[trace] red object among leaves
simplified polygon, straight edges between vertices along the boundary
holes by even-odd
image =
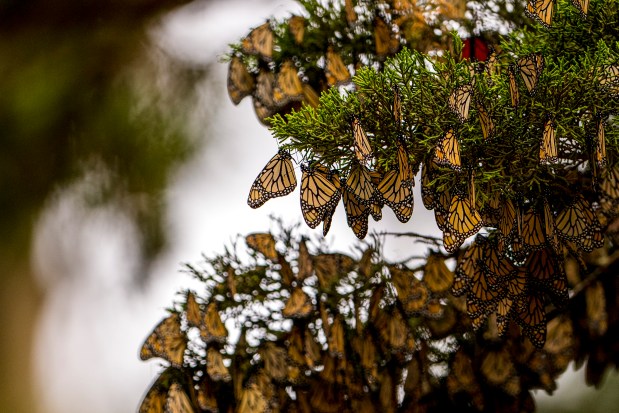
[[[490,51],[490,47],[483,38],[476,36],[463,39],[462,58],[475,61],[484,61],[488,58]]]

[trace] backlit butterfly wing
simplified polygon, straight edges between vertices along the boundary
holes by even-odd
[[[297,69],[294,67],[294,63],[291,61],[285,61],[277,75],[275,86],[273,92],[273,99],[276,105],[280,106],[284,106],[292,101],[298,101],[302,100],[304,96],[303,85],[299,78]]]
[[[345,184],[346,188],[359,199],[360,202],[367,205],[375,196],[376,189],[373,184],[370,173],[367,167],[362,164],[357,162],[352,165],[352,166]]]
[[[231,377],[227,368],[224,364],[222,355],[220,351],[213,347],[209,347],[207,351],[207,362],[206,369],[207,373],[212,380],[217,381],[230,381]]]
[[[179,314],[173,314],[160,322],[149,336],[142,346],[140,353],[140,359],[145,360],[155,357],[163,358],[169,362],[174,366],[182,366],[184,355],[187,345],[187,339],[185,335],[181,330],[180,318]]]
[[[318,107],[319,105],[319,96],[315,90],[309,84],[303,83],[303,102],[308,105],[314,108]]]
[[[374,197],[373,198],[370,205],[370,213],[375,221],[380,221],[382,218],[382,210],[384,203],[381,193],[376,189]],[[377,171],[370,171],[370,176],[373,186],[377,188],[383,178],[383,175]]]
[[[303,318],[308,316],[313,311],[313,307],[312,302],[309,296],[299,287],[298,287],[293,290],[291,295],[286,302],[282,313],[285,317],[298,318]]]
[[[461,169],[460,149],[458,141],[453,129],[450,129],[439,141],[435,149],[435,161],[440,165],[446,165],[457,171]]]
[[[469,111],[472,94],[472,89],[471,85],[463,85],[456,88],[451,94],[448,101],[450,109],[456,114],[461,122],[467,121],[469,115]]]
[[[336,254],[320,254],[314,257],[314,268],[319,282],[322,288],[327,289],[334,283],[354,269],[355,261],[347,255],[334,253]]]
[[[187,321],[189,325],[195,327],[199,327],[202,319],[201,311],[193,292],[189,291],[186,298],[186,315]]]
[[[555,0],[529,0],[527,6],[525,13],[539,22],[546,27],[550,26],[552,22],[554,4]]]
[[[324,218],[325,213],[331,211],[338,203],[341,195],[340,190],[340,181],[336,174],[319,164],[311,165],[301,165],[302,174],[301,189],[300,193],[302,214],[306,222],[310,228],[315,228]]]
[[[533,53],[518,60],[517,66],[527,89],[530,94],[534,94],[536,86],[543,69],[543,65],[544,61],[541,53]]]
[[[247,246],[256,251],[260,253],[265,257],[276,262],[278,258],[278,254],[275,248],[275,240],[272,234],[268,233],[254,233],[246,236],[246,240]]]
[[[399,139],[396,144],[397,146],[397,150],[398,170],[400,174],[404,180],[411,181],[412,185],[414,185],[413,174],[409,163],[408,154],[404,145]]]
[[[265,60],[270,61],[272,57],[274,36],[269,22],[267,22],[262,25],[253,29],[242,41],[241,47],[243,52],[247,54],[260,55]]]
[[[515,77],[514,70],[511,66],[509,70],[508,68],[509,85],[509,89],[512,107],[516,108],[519,104],[519,92]]]
[[[587,16],[589,4],[589,0],[572,0],[573,5],[576,7],[583,17],[583,18]]]
[[[290,193],[295,189],[297,182],[291,157],[288,151],[280,150],[266,165],[257,177],[252,185],[248,199],[249,206],[253,208],[257,208],[263,205],[267,201],[272,198],[284,196]]]
[[[540,163],[554,163],[558,161],[558,151],[556,135],[556,124],[549,118],[544,125],[544,130],[539,153]]]
[[[207,307],[200,330],[201,336],[206,343],[214,341],[222,343],[226,341],[228,333],[218,313],[216,302],[211,302]]]
[[[301,45],[303,41],[305,32],[305,17],[299,16],[294,15],[289,18],[288,23],[289,29],[294,39],[296,44]]]
[[[476,234],[482,226],[482,222],[481,217],[476,209],[472,208],[467,197],[460,195],[455,195],[452,199],[448,219],[448,228],[444,232],[444,245],[447,251],[451,253],[455,252],[460,246],[466,238]],[[449,232],[449,236],[456,238],[454,244],[445,241],[450,241],[445,234]]]
[[[558,214],[555,224],[558,234],[562,238],[571,241],[575,241],[587,231],[591,227],[599,227],[597,220],[593,214],[591,204],[581,196],[577,196],[571,203]]]
[[[194,413],[194,410],[187,394],[179,383],[173,383],[168,391],[168,395],[165,407],[165,413]]]
[[[355,151],[357,159],[361,162],[366,162],[372,155],[372,151],[367,135],[363,129],[358,118],[355,117],[352,122],[352,126],[354,139]]]
[[[382,195],[384,200],[392,209],[400,221],[404,223],[408,221],[412,215],[412,211],[414,204],[412,185],[412,180],[406,180],[399,171],[389,171],[384,177],[378,186],[378,190]]]
[[[259,351],[260,356],[263,361],[265,373],[271,378],[277,381],[283,380],[287,375],[288,359],[286,350],[283,347],[276,346],[273,342],[268,342],[262,345]]]
[[[351,75],[343,61],[341,56],[330,48],[329,48],[326,54],[326,62],[325,73],[329,86],[333,86],[342,84],[347,83],[351,81]]]
[[[392,31],[388,24],[380,17],[376,17],[374,21],[374,35],[376,55],[379,57],[384,57],[389,54],[397,52],[399,45],[399,40],[396,34],[391,32]]]
[[[477,100],[477,111],[478,113],[483,135],[485,139],[491,138],[494,134],[495,129],[494,124],[491,117],[481,101]]]
[[[228,71],[227,84],[227,88],[230,98],[235,105],[238,105],[244,97],[251,95],[254,90],[255,84],[254,78],[248,71],[241,58],[235,56],[231,59]]]

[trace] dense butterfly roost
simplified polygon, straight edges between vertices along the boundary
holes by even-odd
[[[380,220],[384,204],[390,207],[400,221],[407,222],[413,214],[414,175],[420,168],[423,206],[434,211],[437,225],[443,233],[444,251],[454,255],[467,239],[485,228],[459,267],[457,293],[466,294],[467,310],[476,328],[491,314],[496,314],[501,334],[510,318],[521,322],[525,333],[538,347],[543,345],[546,335],[546,305],[561,306],[567,300],[567,283],[563,268],[567,259],[601,248],[608,225],[619,215],[619,167],[617,163],[617,129],[613,118],[619,107],[619,53],[615,39],[618,2],[599,0],[578,8],[564,7],[554,17],[558,27],[526,30],[504,41],[501,54],[492,53],[486,62],[456,62],[447,55],[445,59],[435,59],[404,48],[394,59],[387,59],[379,72],[371,68],[359,69],[354,80],[357,89],[346,94],[334,87],[322,94],[318,108],[306,106],[291,115],[273,117],[273,130],[282,147],[255,180],[247,203],[256,208],[269,199],[291,193],[297,184],[292,154],[303,162],[300,195],[303,218],[312,229],[324,221],[323,234],[328,232],[336,206],[342,198],[349,226],[360,239],[367,235],[369,215]],[[562,40],[575,32],[582,33],[585,50]],[[587,9],[586,21],[578,12]]]
[[[489,281],[483,294],[512,298],[517,324],[493,316],[483,321],[467,316],[467,301],[452,294],[461,294],[463,277],[519,277],[518,272],[536,271],[537,267],[503,268],[491,258],[493,238],[478,240],[455,258],[433,249],[414,266],[382,261],[381,242],[361,247],[356,257],[313,248],[293,230],[281,230],[277,238],[267,233],[247,235],[249,259],[241,261],[233,251],[206,261],[201,269],[188,265],[189,272],[205,284],[203,292],[184,291],[180,300],[146,340],[141,352],[142,359],[161,358],[168,365],[146,394],[138,412],[205,412],[409,412],[519,412],[535,410],[531,390],[543,389],[551,393],[556,387],[556,380],[573,360],[579,365],[586,361],[587,384],[599,384],[606,369],[619,363],[619,345],[613,332],[619,325],[619,253],[605,248],[585,257],[587,270],[571,259],[563,275],[572,295],[547,318],[539,317],[539,290],[546,291],[548,279],[540,274],[539,285],[532,283],[530,277],[512,283],[506,292],[495,290]],[[548,329],[547,339],[529,334],[529,330]]]
[[[270,20],[252,30],[239,44],[235,45],[229,56],[228,91],[233,103],[238,104],[247,96],[251,96],[257,117],[263,124],[270,125],[269,117],[297,110],[304,104],[317,107],[320,93],[334,86],[345,86],[353,88],[352,77],[359,68],[368,66],[380,68],[386,59],[406,46],[426,53],[439,50],[453,50],[453,42],[447,34],[455,26],[470,34],[478,33],[484,29],[483,19],[489,19],[521,27],[523,23],[524,1],[497,0],[490,6],[484,2],[436,0],[415,1],[407,0],[378,0],[334,2],[327,3],[315,0],[299,0],[305,11],[304,15],[293,15],[283,21]],[[497,43],[498,34],[495,27],[484,30],[484,42]],[[475,19],[466,18],[467,13],[475,15]]]

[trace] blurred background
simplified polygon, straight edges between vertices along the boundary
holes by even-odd
[[[239,234],[269,230],[274,212],[290,225],[299,222],[298,192],[272,201],[254,211],[245,202],[251,182],[278,148],[267,129],[258,123],[249,98],[234,108],[226,93],[226,65],[220,61],[228,46],[270,17],[285,17],[301,8],[292,0],[220,0],[202,1],[166,0],[86,1],[0,0],[0,182],[0,303],[0,412],[78,413],[133,413],[160,367],[159,361],[141,362],[138,350],[181,288],[197,287],[190,277],[180,272],[182,262],[198,263],[202,254],[211,255],[221,251]],[[613,411],[619,405],[616,376],[607,380],[601,393],[584,387],[582,375],[578,371],[564,376],[556,396],[537,395],[541,411]],[[433,215],[418,205],[410,223],[403,227],[390,212],[370,229],[436,233]],[[335,249],[350,252],[355,238],[345,223],[343,207],[338,209],[327,241]],[[391,238],[385,252],[388,257],[406,257],[417,253],[411,245]]]

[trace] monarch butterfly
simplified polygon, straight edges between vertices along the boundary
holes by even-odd
[[[558,249],[558,243],[557,234],[555,230],[555,221],[554,216],[547,199],[544,199],[544,230],[546,239],[556,252]]]
[[[320,254],[314,257],[313,263],[317,278],[322,288],[327,289],[334,283],[354,269],[355,261],[350,257],[343,254],[336,253],[334,254]]]
[[[274,107],[264,103],[255,94],[252,101],[254,109],[256,116],[261,123],[266,126],[270,126],[270,124],[266,119],[272,116],[276,113],[276,109]]]
[[[347,222],[357,237],[362,239],[366,236],[368,228],[368,219],[370,212],[370,208],[362,203],[351,191],[350,189],[346,187],[343,192],[343,201],[347,217]]]
[[[275,261],[278,259],[278,254],[275,248],[275,240],[272,234],[268,233],[254,233],[246,236],[246,243],[248,247],[262,254],[266,258]]]
[[[291,295],[286,302],[284,307],[282,313],[285,317],[298,318],[303,318],[308,316],[313,310],[313,306],[310,298],[300,287],[296,287],[293,291]]]
[[[214,388],[204,377],[198,384],[197,393],[196,397],[198,405],[203,411],[212,412],[218,411],[218,406]]]
[[[381,192],[377,188],[380,184],[383,178],[382,174],[376,171],[370,171],[370,176],[372,183],[376,189],[376,190],[370,204],[370,213],[375,221],[380,221],[382,218],[382,210],[384,203]]]
[[[514,265],[498,251],[498,241],[497,237],[491,237],[487,242],[483,255],[484,257],[482,267],[494,277],[498,279],[506,279],[510,277],[515,270]]]
[[[398,87],[396,85],[394,88],[394,98],[392,110],[394,117],[395,122],[398,126],[399,127],[402,121],[402,115],[401,100]]]
[[[615,94],[619,91],[619,65],[606,65],[600,68],[600,73],[598,77],[598,80],[602,89]]]
[[[426,309],[430,298],[430,292],[426,284],[415,278],[410,280],[410,284],[408,288],[408,294],[403,304],[403,308],[407,314],[416,314],[421,312]]]
[[[299,253],[297,261],[297,268],[298,270],[297,275],[297,279],[299,283],[306,279],[312,274],[313,270],[313,264],[311,255],[309,253],[305,240],[301,240],[299,243]]]
[[[441,231],[445,231],[449,225],[447,221],[449,214],[450,202],[452,198],[450,191],[446,190],[439,196],[434,209],[435,217],[435,221],[438,227]]]
[[[248,71],[241,58],[235,56],[231,59],[228,71],[227,84],[227,88],[230,98],[235,105],[238,105],[244,97],[251,95],[255,86],[255,81],[253,76]]]
[[[372,155],[372,150],[370,145],[368,139],[367,135],[363,129],[358,118],[356,116],[352,122],[353,135],[354,137],[355,151],[357,159],[361,162],[366,162]]]
[[[496,51],[493,47],[490,47],[490,51],[484,63],[484,70],[488,77],[492,77],[493,75],[497,75],[499,72],[499,68],[497,64],[498,62],[498,55]]]
[[[552,163],[557,162],[558,158],[558,153],[556,135],[556,124],[549,118],[544,125],[544,131],[542,140],[540,146],[539,159],[540,157],[540,163]]]
[[[221,319],[218,312],[216,303],[212,302],[207,307],[200,330],[201,336],[206,344],[214,341],[222,343],[225,342],[228,335],[228,332]]]
[[[473,278],[476,271],[481,270],[480,261],[483,255],[483,242],[477,242],[478,239],[482,239],[481,235],[478,235],[475,242],[469,246],[462,257],[458,261],[455,271],[454,281],[452,287],[452,294],[458,298],[468,291],[470,284],[470,279]]]
[[[397,294],[398,299],[399,299],[403,305],[408,299],[411,292],[411,281],[414,274],[405,269],[401,269],[395,266],[389,266],[388,268],[391,279],[391,282]]]
[[[169,383],[171,379],[173,371],[177,370],[172,367],[167,367],[151,386],[141,401],[138,413],[164,413],[166,402],[168,397]]]
[[[603,284],[599,281],[596,281],[589,285],[585,291],[587,321],[591,338],[600,337],[606,333],[608,326],[608,318],[606,298]]]
[[[481,372],[489,383],[495,386],[500,386],[504,384],[512,377],[517,374],[509,352],[505,346],[500,349],[487,351],[483,356],[480,369]]]
[[[434,190],[434,189],[430,187],[432,178],[431,176],[430,167],[425,161],[422,166],[421,177],[421,187],[422,201],[426,209],[430,210],[434,209],[438,196]]]
[[[187,394],[180,384],[175,382],[171,386],[169,390],[165,407],[165,413],[194,413],[194,410]]]
[[[303,89],[303,84],[299,78],[297,69],[294,67],[294,63],[288,60],[283,63],[277,76],[273,93],[273,100],[276,105],[282,107],[292,101],[297,101],[302,100],[304,96]]]
[[[283,286],[290,287],[295,279],[295,277],[291,266],[286,260],[285,256],[282,254],[278,254],[278,263],[280,267],[279,272]],[[232,274],[235,272],[231,269]],[[229,275],[230,277],[230,272]]]
[[[267,342],[260,348],[259,353],[264,365],[264,371],[269,377],[277,381],[280,381],[286,378],[287,374],[288,362],[287,352],[284,348],[277,346],[271,342]]]
[[[193,292],[189,291],[186,297],[186,313],[187,321],[189,325],[195,327],[199,327],[202,319],[201,311]]]
[[[206,369],[207,373],[212,380],[217,381],[230,381],[231,377],[227,368],[223,362],[223,358],[221,352],[213,347],[209,347],[207,350],[207,360]]]
[[[543,299],[537,295],[526,294],[517,297],[515,301],[516,319],[521,326],[524,334],[536,348],[543,348],[546,338],[546,320],[545,305]]]
[[[582,196],[578,194],[569,205],[558,214],[556,221],[556,228],[560,237],[570,241],[575,241],[586,232],[600,227],[599,223],[593,213],[591,204]]]
[[[497,192],[493,192],[495,193],[490,194],[487,202],[483,207],[480,212],[484,226],[493,227],[498,227],[500,219],[501,205],[500,194]]]
[[[302,164],[301,168],[302,172],[301,189],[300,193],[302,214],[306,222],[310,228],[315,228],[323,219],[325,212],[331,210],[339,202],[340,196],[340,183],[339,179],[335,173],[329,171],[323,166],[319,164],[311,165]]]
[[[481,217],[476,209],[472,208],[469,201],[466,197],[459,195],[455,195],[452,199],[448,217],[448,223],[447,228],[444,232],[444,246],[449,253],[453,253],[458,249],[465,239],[477,233],[482,225]],[[453,237],[453,243],[451,243],[449,237]]]
[[[540,76],[543,69],[544,61],[541,53],[533,53],[518,60],[517,66],[527,89],[530,94],[534,94]]]
[[[527,251],[539,249],[545,247],[544,225],[541,216],[531,209],[523,216],[522,225],[522,238],[525,248]]]
[[[323,218],[323,236],[327,235],[330,229],[332,221],[333,216],[335,212],[337,205],[337,203],[332,206],[332,208],[326,211],[325,212]]]
[[[155,357],[162,358],[170,362],[172,366],[178,367],[182,365],[185,351],[187,346],[187,339],[185,335],[181,330],[180,318],[179,314],[174,313],[160,322],[146,340],[143,345],[140,351],[140,357],[143,361]]]
[[[319,105],[319,97],[315,90],[309,84],[303,83],[303,102],[314,108],[318,107]]]
[[[512,107],[516,108],[519,104],[519,92],[517,84],[513,66],[512,66],[508,69],[509,85],[509,89]]]
[[[349,72],[340,55],[332,50],[331,46],[327,51],[326,56],[326,62],[325,73],[329,86],[333,86],[342,84],[350,82],[351,78],[350,72]]]
[[[288,22],[288,26],[291,33],[297,45],[301,45],[303,42],[305,31],[305,24],[306,22],[304,17],[294,15],[289,18]]]
[[[379,57],[385,57],[386,55],[395,53],[399,47],[399,40],[395,33],[393,33],[391,28],[381,17],[376,17],[374,21],[374,35],[376,55]]]
[[[377,189],[382,195],[386,203],[391,207],[399,221],[404,223],[408,221],[412,215],[412,211],[414,202],[412,187],[412,181],[408,180],[398,171],[393,170],[388,172],[380,183]]]
[[[391,314],[381,313],[382,317],[377,320],[376,325],[382,339],[386,343],[388,348],[396,350],[404,348],[407,343],[407,339],[409,335],[408,329],[400,311],[396,307]]]
[[[453,129],[450,129],[439,141],[435,149],[435,161],[440,165],[446,165],[459,172],[461,168],[460,150],[458,141]]]
[[[367,205],[375,196],[376,189],[373,184],[368,168],[358,162],[353,164],[345,184],[346,188],[359,199],[360,202]]]
[[[563,282],[566,276],[562,269],[562,265],[558,262],[558,258],[548,249],[533,252],[529,257],[526,263],[526,269],[529,280],[533,286],[540,287],[548,292],[551,298],[558,307],[564,305],[568,298],[567,284]]]
[[[431,292],[438,294],[445,292],[450,289],[454,280],[454,273],[448,269],[443,258],[439,255],[431,254],[427,259],[424,269],[423,281]]]
[[[290,154],[286,151],[280,150],[265,166],[259,174],[252,185],[248,198],[248,205],[254,209],[260,207],[267,201],[272,198],[284,196],[289,194],[296,188],[297,182]]]
[[[411,181],[414,186],[413,178],[413,174],[409,162],[408,158],[408,154],[404,145],[399,139],[396,144],[397,148],[398,171],[402,176],[404,180]]]
[[[351,24],[357,21],[357,15],[354,9],[354,5],[353,0],[345,0],[345,9],[346,19],[349,24]]]
[[[439,317],[427,320],[427,326],[432,334],[432,339],[439,339],[444,338],[453,333],[453,329],[458,321],[458,318],[455,309],[450,305],[441,305],[439,300],[434,300],[440,308],[441,312]],[[428,308],[432,307],[429,303]]]
[[[344,344],[345,346],[344,337],[344,328],[342,324],[341,316],[337,315],[334,318],[333,323],[330,325],[329,332],[327,339],[328,344],[329,354],[334,357],[342,358],[345,353]]]
[[[597,131],[595,140],[596,146],[596,159],[597,165],[601,168],[605,167],[607,162],[606,153],[605,139],[604,120],[600,118],[598,118],[596,126]]]
[[[508,294],[502,297],[498,302],[496,312],[497,332],[499,337],[503,337],[507,329],[510,319],[512,318],[514,297]]]
[[[467,120],[469,115],[469,109],[472,96],[472,89],[471,85],[463,85],[456,88],[451,94],[449,98],[448,103],[450,108],[458,117],[461,123]]]
[[[589,1],[590,0],[572,0],[573,5],[577,8],[583,18],[586,17],[588,11]]]
[[[498,228],[500,232],[503,239],[511,239],[512,233],[514,229],[514,225],[516,220],[516,210],[514,205],[511,199],[507,198],[502,202],[501,207],[500,218]]]
[[[260,55],[265,61],[270,61],[272,57],[273,47],[273,41],[274,39],[272,30],[268,21],[266,23],[253,29],[249,34],[249,35],[242,40],[241,49],[245,54]]]
[[[305,332],[304,340],[303,344],[305,352],[306,360],[308,366],[312,368],[321,361],[321,351],[322,349],[320,345],[316,340],[308,328]]]
[[[495,129],[494,124],[491,117],[481,101],[477,100],[477,109],[484,139],[489,139],[494,135]]]
[[[241,394],[238,408],[237,413],[263,413],[267,411],[268,404],[265,398],[256,383],[250,383],[249,386],[242,390]]]
[[[574,344],[574,333],[571,319],[567,316],[563,315],[552,319],[548,323],[547,339],[544,350],[553,355],[558,355],[566,351],[571,352],[571,349]]]
[[[539,22],[546,27],[550,27],[552,22],[554,2],[556,0],[529,0],[525,13],[530,17],[535,19]]]
[[[448,374],[447,379],[447,387],[449,394],[453,397],[459,393],[464,392],[470,393],[479,391],[479,385],[476,380],[475,374],[471,358],[466,353],[461,347],[455,353],[449,365],[451,374]]]

